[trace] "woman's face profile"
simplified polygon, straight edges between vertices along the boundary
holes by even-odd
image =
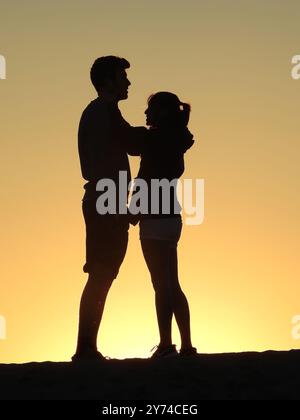
[[[164,108],[157,105],[151,104],[151,102],[150,102],[145,112],[146,118],[146,125],[152,127],[158,127],[164,119],[168,114],[167,110]]]

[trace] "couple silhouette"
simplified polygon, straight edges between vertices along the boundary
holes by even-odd
[[[104,356],[97,350],[97,338],[108,293],[124,259],[127,251],[129,225],[139,223],[141,244],[144,257],[150,273],[155,293],[156,310],[160,337],[160,342],[151,358],[158,359],[176,356],[185,357],[198,354],[191,341],[190,312],[187,299],[181,288],[178,276],[178,263],[177,248],[182,229],[182,220],[176,204],[176,188],[172,189],[169,211],[166,213],[162,207],[163,196],[159,202],[159,207],[155,214],[151,211],[153,198],[149,187],[148,210],[134,216],[121,214],[98,214],[96,204],[99,193],[96,187],[99,180],[104,179],[112,180],[116,186],[116,200],[120,200],[119,189],[119,174],[124,171],[131,180],[131,175],[128,155],[140,156],[141,160],[138,178],[143,180],[150,186],[153,179],[174,181],[178,179],[184,174],[184,155],[194,144],[193,136],[187,128],[190,114],[190,105],[181,102],[177,96],[168,92],[160,92],[150,96],[146,112],[146,127],[133,127],[124,120],[118,107],[118,102],[127,99],[130,84],[126,70],[131,66],[126,59],[113,56],[97,58],[92,67],[90,74],[92,83],[99,96],[87,106],[82,115],[79,126],[78,143],[82,176],[86,181],[82,207],[86,228],[86,262],[82,271],[88,274],[88,279],[82,295],[80,305],[78,338],[76,352],[72,358],[73,362],[84,361],[106,360]],[[174,315],[181,335],[181,349],[179,353],[172,341],[172,323]],[[123,198],[128,204],[128,196]]]

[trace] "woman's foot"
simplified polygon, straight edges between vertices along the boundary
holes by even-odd
[[[185,348],[181,349],[179,355],[180,353],[180,357],[188,357],[195,356],[199,353],[197,353],[197,349],[193,347],[188,347],[190,348]]]
[[[167,346],[168,347],[163,347],[159,345],[160,346],[155,347],[153,350],[156,348],[156,350],[151,357],[151,359],[159,359],[168,358],[176,356],[178,356],[178,353],[175,345]]]

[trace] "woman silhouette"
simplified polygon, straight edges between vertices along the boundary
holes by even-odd
[[[178,261],[177,248],[182,229],[181,209],[177,200],[176,188],[171,189],[170,209],[166,212],[162,204],[162,197],[152,197],[151,192],[151,179],[173,181],[173,186],[184,173],[184,154],[194,144],[193,137],[187,127],[190,114],[190,105],[181,102],[176,95],[168,92],[160,92],[151,96],[148,101],[148,107],[145,112],[147,118],[146,123],[148,127],[146,138],[142,143],[141,162],[138,178],[146,181],[149,187],[148,208],[148,214],[139,215],[140,227],[140,238],[144,257],[150,272],[155,294],[156,309],[160,335],[160,342],[151,358],[162,358],[177,355],[176,346],[172,344],[172,319],[174,314],[180,331],[182,344],[180,354],[182,356],[189,356],[198,353],[191,343],[190,314],[188,301],[180,286],[178,275]],[[159,201],[159,211],[151,212],[153,203],[157,205]]]

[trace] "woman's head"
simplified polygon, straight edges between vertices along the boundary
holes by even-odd
[[[166,127],[170,127],[174,126],[185,127],[188,125],[190,114],[191,109],[190,104],[182,103],[176,95],[172,93],[166,92],[160,92],[150,96],[148,100],[148,107],[145,113],[147,118],[146,122],[148,126],[157,128]]]

